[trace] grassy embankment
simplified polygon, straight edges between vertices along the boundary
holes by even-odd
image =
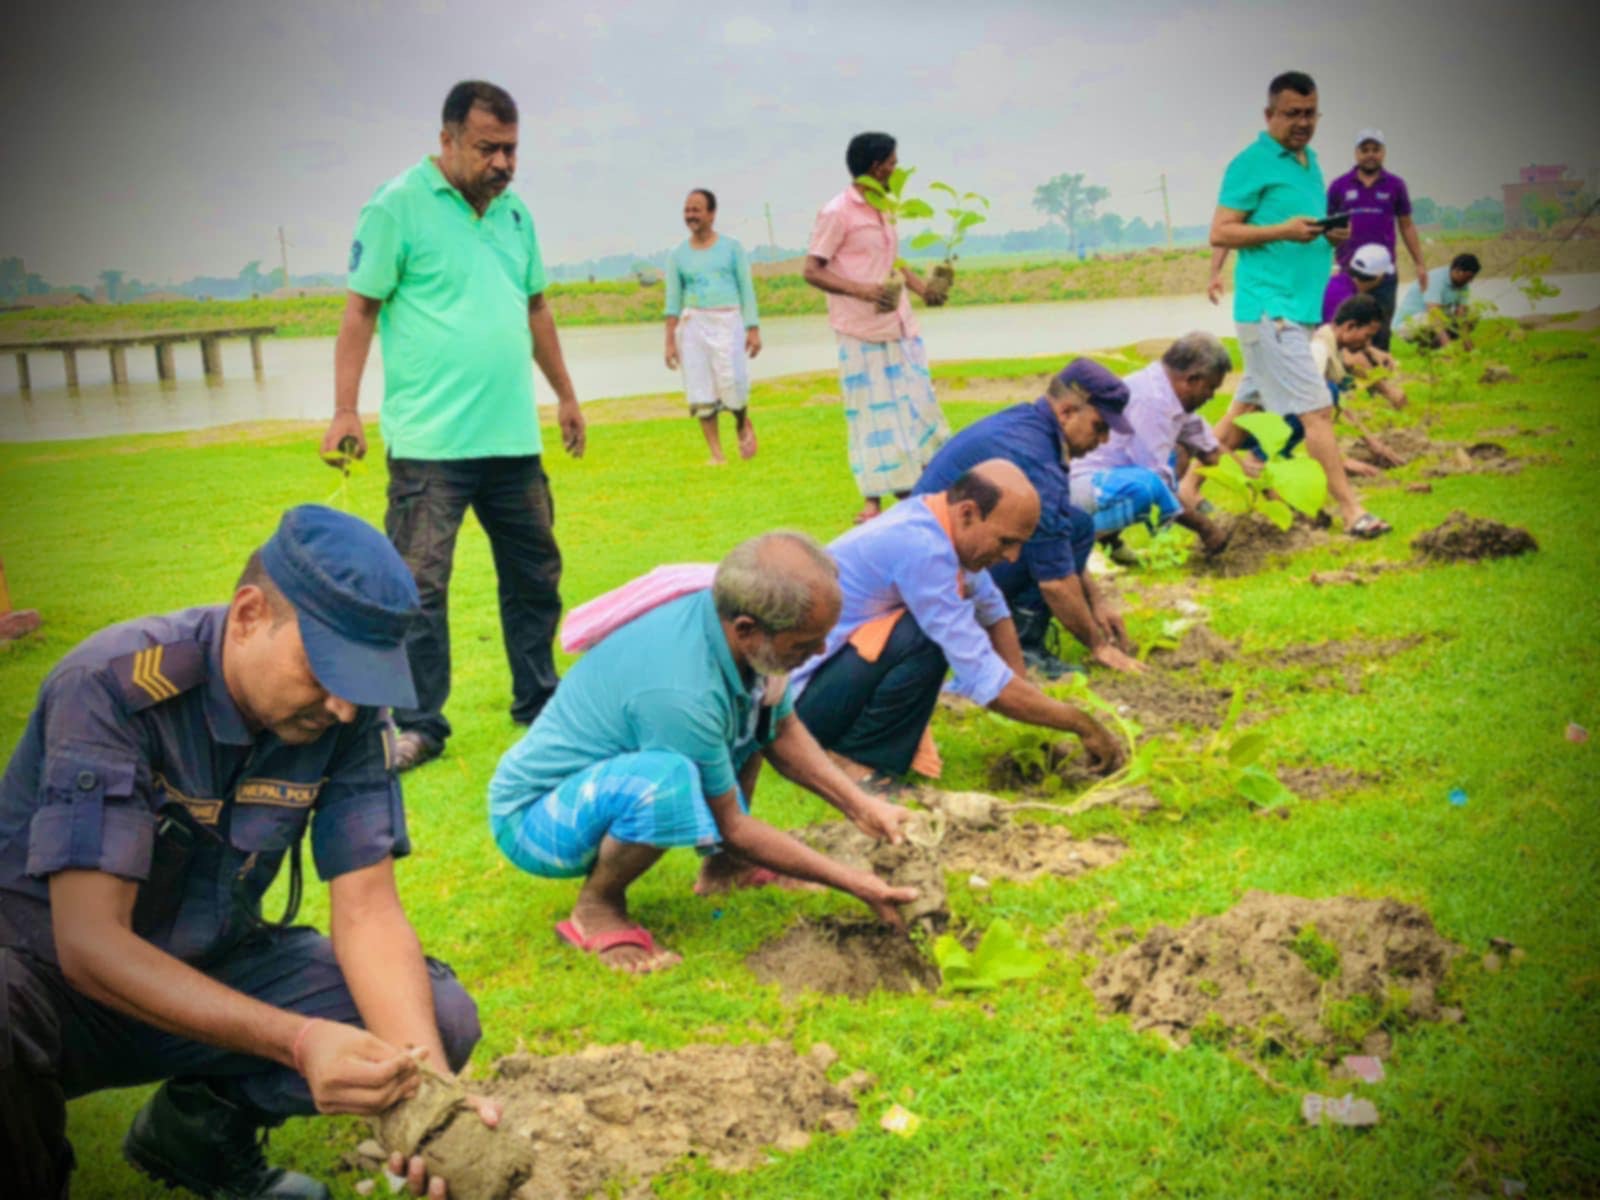
[[[972,268],[959,264],[959,279],[950,301],[952,306],[1130,298],[1203,292],[1208,278],[1209,252],[1201,249],[1148,251],[1082,261],[987,256]],[[280,336],[334,336],[345,300],[340,295],[292,299],[87,306],[0,314],[0,341],[51,338],[95,333],[228,325],[277,324]],[[647,323],[660,320],[662,289],[631,280],[552,284],[547,293],[560,325]],[[760,310],[767,318],[825,312],[824,296],[803,282],[797,262],[760,269],[755,281]],[[1428,262],[1444,263],[1462,249],[1470,249],[1482,258],[1487,276],[1505,276],[1519,257],[1529,252],[1530,244],[1496,237],[1429,243]],[[1600,270],[1600,244],[1571,241],[1555,255],[1554,272]],[[1408,257],[1401,270],[1402,279],[1410,279]]]
[[[1466,947],[1449,996],[1467,1020],[1399,1031],[1373,1130],[1304,1127],[1298,1112],[1301,1091],[1343,1092],[1313,1060],[1264,1059],[1273,1087],[1219,1047],[1198,1043],[1180,1052],[1097,1011],[1084,985],[1089,959],[1055,949],[1041,978],[974,999],[882,994],[862,1002],[814,997],[789,1005],[749,975],[742,958],[800,915],[859,911],[843,897],[752,893],[709,904],[690,895],[694,856],[674,852],[635,888],[635,914],[687,958],[679,970],[624,980],[557,944],[550,926],[567,912],[574,886],[526,878],[499,857],[486,832],[484,790],[499,754],[513,741],[489,553],[476,529],[461,538],[453,590],[455,736],[447,757],[405,781],[415,854],[398,867],[403,896],[428,950],[453,964],[478,999],[486,1033],[479,1065],[524,1043],[540,1054],[637,1039],[653,1050],[697,1041],[824,1040],[880,1081],[862,1100],[862,1127],[738,1177],[691,1165],[656,1185],[663,1196],[1359,1196],[1428,1197],[1499,1193],[1502,1178],[1526,1181],[1531,1196],[1593,1194],[1600,1185],[1600,884],[1592,860],[1600,829],[1595,747],[1562,740],[1569,720],[1598,731],[1600,473],[1600,339],[1573,333],[1535,335],[1512,362],[1522,380],[1444,402],[1420,389],[1407,420],[1434,419],[1433,437],[1467,439],[1510,422],[1523,432],[1496,439],[1546,460],[1514,476],[1465,474],[1435,481],[1431,495],[1387,487],[1370,498],[1396,532],[1375,544],[1337,539],[1258,576],[1201,581],[1180,568],[1124,580],[1135,637],[1150,638],[1163,618],[1153,584],[1185,587],[1242,657],[1194,669],[1208,686],[1244,688],[1274,742],[1268,765],[1336,765],[1369,779],[1350,793],[1297,803],[1289,820],[1257,820],[1239,798],[1200,780],[1191,802],[1146,815],[1104,809],[1067,822],[1078,835],[1115,832],[1132,847],[1119,864],[1080,878],[973,890],[953,879],[955,912],[980,927],[1004,915],[1036,946],[1069,916],[1098,912],[1101,936],[1222,911],[1250,887],[1309,896],[1394,896],[1426,908],[1444,934]],[[80,638],[114,620],[225,597],[244,558],[290,503],[327,498],[334,482],[303,431],[263,429],[228,441],[211,434],[0,447],[0,537],[15,598],[45,612],[43,633],[0,650],[0,746],[14,747],[43,673]],[[855,507],[837,408],[815,402],[821,377],[757,386],[763,448],[756,461],[710,471],[689,421],[597,418],[586,459],[551,458],[570,602],[579,602],[662,561],[712,560],[740,537],[781,525],[834,537]],[[1542,549],[1521,560],[1385,573],[1363,587],[1307,587],[1311,569],[1409,557],[1408,539],[1457,507],[1531,528]],[[164,1197],[121,1164],[116,1148],[142,1088],[75,1101],[69,1118],[82,1169],[75,1195]],[[949,788],[984,788],[986,759],[1027,735],[1006,721],[939,714]],[[1274,652],[1323,639],[1424,639],[1332,687]],[[294,1120],[273,1139],[274,1159],[326,1176],[362,1133],[353,1121]],[[945,364],[941,389],[957,426],[988,412],[986,379],[1031,377],[1048,363]],[[769,777],[756,800],[762,813],[787,828],[822,819],[826,806]],[[384,506],[381,469],[352,481],[353,509],[377,522]],[[1526,948],[1527,961],[1490,975],[1477,962],[1492,935]],[[878,1116],[895,1101],[923,1116],[922,1130],[904,1141],[878,1129]],[[325,890],[310,884],[304,919],[326,921]],[[1534,362],[1534,351],[1583,349],[1591,358]]]

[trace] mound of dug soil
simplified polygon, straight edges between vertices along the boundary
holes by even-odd
[[[1092,686],[1098,696],[1116,706],[1121,714],[1137,723],[1147,734],[1165,733],[1182,726],[1209,730],[1220,724],[1231,697],[1229,689],[1208,687],[1194,682],[1190,676],[1154,669],[1141,675],[1110,673],[1095,676]]]
[[[1301,766],[1278,767],[1276,773],[1283,784],[1303,799],[1319,799],[1352,791],[1380,782],[1383,777],[1374,773],[1357,771],[1333,765],[1312,764]]]
[[[1176,648],[1156,648],[1149,655],[1150,660],[1170,669],[1187,669],[1204,664],[1228,662],[1238,656],[1238,642],[1222,637],[1205,624],[1198,624],[1187,629]]]
[[[450,1167],[450,1195],[466,1200],[571,1200],[596,1195],[632,1197],[652,1196],[651,1178],[685,1155],[703,1156],[716,1170],[737,1171],[763,1165],[768,1148],[792,1151],[805,1147],[815,1132],[841,1132],[855,1127],[857,1116],[851,1085],[865,1082],[859,1076],[832,1086],[824,1073],[838,1056],[821,1043],[804,1057],[785,1044],[692,1046],[676,1051],[648,1053],[639,1046],[596,1046],[566,1057],[513,1055],[497,1063],[497,1078],[473,1087],[503,1104],[500,1131],[489,1132],[469,1112],[472,1160]],[[510,1154],[518,1155],[529,1172],[510,1190],[473,1175],[473,1161],[492,1164]],[[413,1109],[425,1109],[426,1094],[393,1110],[400,1121]]]
[[[1131,1015],[1135,1029],[1154,1029],[1183,1046],[1198,1032],[1226,1031],[1235,1038],[1264,1037],[1290,1051],[1337,1048],[1343,1042],[1365,1038],[1368,1053],[1384,1053],[1388,1040],[1377,1027],[1386,1020],[1441,1020],[1437,991],[1451,960],[1461,949],[1439,936],[1426,912],[1397,901],[1340,897],[1318,900],[1251,891],[1229,912],[1192,921],[1180,931],[1158,925],[1139,943],[1105,961],[1087,981],[1104,1010]]]
[[[1462,510],[1454,510],[1440,526],[1417,535],[1411,545],[1430,560],[1446,562],[1515,556],[1538,550],[1537,540],[1526,530],[1485,519],[1471,517]]]
[[[1397,456],[1403,465],[1427,456],[1447,454],[1455,448],[1452,444],[1437,442],[1428,437],[1425,431],[1417,428],[1396,428],[1381,432],[1377,436],[1380,442]],[[1348,457],[1376,466],[1388,468],[1389,463],[1380,459],[1362,438],[1353,438],[1344,444],[1344,452]]]
[[[861,997],[878,990],[900,993],[937,989],[941,979],[938,970],[905,935],[871,922],[828,918],[817,921],[803,921],[749,955],[745,963],[762,983],[776,983],[787,1000],[807,991]]]
[[[1085,840],[1076,839],[1066,827],[1012,819],[1003,801],[977,793],[955,793],[953,805],[941,804],[941,793],[923,793],[924,802],[939,808],[939,818],[921,826],[937,837],[925,837],[924,855],[943,872],[976,874],[986,878],[1030,882],[1046,874],[1070,878],[1115,862],[1128,847],[1116,837],[1100,836]],[[839,862],[871,869],[882,876],[893,878],[882,864],[894,862],[903,848],[872,841],[848,822],[836,821],[799,831],[801,839]],[[945,887],[941,878],[939,886],[942,898]],[[910,836],[919,836],[915,827]]]
[[[1513,456],[1501,444],[1485,441],[1462,447],[1456,447],[1434,464],[1425,469],[1423,473],[1431,477],[1442,477],[1459,474],[1494,474],[1511,475],[1521,473],[1528,460]]]
[[[1234,518],[1233,533],[1227,548],[1215,558],[1197,554],[1189,559],[1199,572],[1226,577],[1235,577],[1258,572],[1280,558],[1326,541],[1328,534],[1299,519],[1287,530],[1280,530],[1272,522],[1257,514],[1245,514]]]

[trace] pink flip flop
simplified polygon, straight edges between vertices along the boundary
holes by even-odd
[[[625,945],[634,945],[651,955],[657,954],[660,948],[650,933],[641,926],[634,926],[626,929],[600,933],[585,938],[572,920],[568,919],[556,924],[555,930],[559,937],[581,951],[592,954],[598,957],[610,949]]]

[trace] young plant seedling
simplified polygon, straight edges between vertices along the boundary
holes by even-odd
[[[340,472],[340,481],[325,503],[350,511],[350,482],[352,473],[360,474],[366,470],[366,462],[357,456],[357,441],[353,435],[348,435],[339,442],[337,453],[323,456],[325,462]]]
[[[1044,956],[1028,948],[1007,920],[999,917],[988,927],[975,950],[969,951],[953,936],[946,934],[937,938],[933,946],[933,957],[941,972],[943,990],[960,992],[993,990],[1005,983],[1035,977],[1045,966]]]
[[[906,182],[915,171],[915,167],[897,167],[886,182],[881,183],[870,175],[863,174],[854,181],[861,190],[864,199],[891,223],[896,224],[902,219],[917,219],[933,217],[935,211],[926,201],[903,195]],[[883,284],[886,294],[883,305],[886,312],[897,308],[904,285],[902,279],[896,278],[895,271],[907,269],[906,261],[897,258],[892,266],[890,274]]]
[[[1292,525],[1295,511],[1311,516],[1319,512],[1327,496],[1327,479],[1319,463],[1307,456],[1280,457],[1292,434],[1289,424],[1277,414],[1258,412],[1238,417],[1236,424],[1255,437],[1267,457],[1257,477],[1250,477],[1233,454],[1223,454],[1215,467],[1200,466],[1196,468],[1204,478],[1218,482],[1224,496],[1242,504],[1245,512],[1260,513],[1283,531]]]
[[[947,300],[955,275],[953,264],[958,256],[956,252],[971,228],[986,221],[989,203],[987,198],[975,192],[959,193],[950,185],[937,181],[929,184],[930,190],[942,192],[949,197],[949,206],[943,210],[950,220],[948,232],[942,234],[931,228],[920,233],[911,241],[910,247],[915,250],[943,246],[943,260],[934,267],[925,290],[924,302],[933,307],[942,306]]]

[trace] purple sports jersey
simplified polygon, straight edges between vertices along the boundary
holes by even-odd
[[[1341,269],[1347,267],[1350,259],[1360,246],[1376,243],[1384,245],[1395,257],[1397,241],[1396,218],[1411,215],[1412,208],[1406,183],[1398,176],[1383,170],[1370,186],[1363,183],[1357,170],[1353,169],[1330,182],[1327,193],[1327,210],[1329,214],[1348,212],[1352,215],[1350,238],[1336,247],[1336,262]]]

